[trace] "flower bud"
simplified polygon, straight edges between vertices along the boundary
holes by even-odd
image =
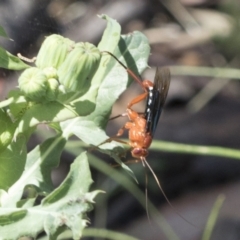
[[[48,68],[44,68],[43,71],[47,78],[48,79],[53,78],[58,79],[57,70],[56,68],[52,67],[46,67]]]
[[[84,94],[89,88],[91,83],[91,80],[95,73],[98,68],[101,58],[101,54],[99,50],[93,45],[89,43],[81,43],[76,44],[74,50],[69,53],[66,59],[60,67],[58,71],[59,81],[64,87],[66,92],[74,92],[79,91]]]
[[[58,94],[59,83],[55,78],[51,78],[49,79],[48,80],[48,87],[46,93],[46,99],[49,101],[55,100],[56,99]]]
[[[46,68],[47,67],[53,67],[57,69],[63,62],[68,54],[69,54],[74,47],[75,43],[69,39],[56,34],[55,34],[48,36],[43,43],[37,56],[36,65],[38,67],[42,69]]]
[[[25,96],[28,99],[32,101],[39,101],[44,100],[48,86],[47,76],[45,75],[43,71],[37,68],[32,68],[26,69],[21,75],[18,81],[19,81],[19,87],[21,91]]]

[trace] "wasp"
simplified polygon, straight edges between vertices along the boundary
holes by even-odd
[[[107,51],[103,51],[113,57],[118,63],[124,67],[129,75],[140,85],[144,92],[138,96],[128,103],[125,113],[112,118],[111,120],[116,118],[120,116],[127,116],[128,120],[123,127],[119,129],[115,137],[112,137],[108,139],[101,144],[108,142],[115,141],[122,143],[128,144],[131,148],[131,153],[133,157],[141,160],[144,166],[146,165],[151,172],[156,182],[164,197],[172,209],[185,221],[191,225],[195,227],[193,224],[186,219],[179,213],[175,209],[168,198],[163,189],[156,175],[146,159],[146,157],[148,154],[148,150],[150,146],[159,121],[168,92],[170,84],[170,70],[167,68],[157,68],[155,74],[154,83],[149,80],[143,80],[139,77],[131,70],[120,61],[118,60],[116,56],[111,53]],[[143,113],[139,113],[133,110],[132,106],[144,100],[146,99],[145,112]],[[122,141],[116,137],[123,136],[124,130],[128,130],[128,134],[129,142]]]
[[[146,157],[148,154],[148,148],[150,147],[161,113],[168,93],[170,82],[170,72],[168,68],[157,68],[154,80],[154,83],[149,80],[142,80],[137,75],[121,62],[110,52],[104,51],[113,57],[119,64],[123,66],[131,77],[140,85],[144,92],[138,96],[133,99],[127,106],[126,111],[122,116],[127,116],[129,120],[118,132],[116,135],[118,137],[124,134],[124,130],[128,130],[128,134],[129,142],[126,143],[131,147],[131,153],[133,157],[141,160],[146,162]],[[144,100],[146,99],[145,113],[139,113],[133,110],[132,106]],[[111,138],[106,141],[108,142],[113,140],[123,142],[118,140],[115,138]]]
[[[146,160],[146,156],[148,155],[148,149],[151,145],[154,134],[156,130],[161,113],[167,96],[170,84],[170,72],[168,68],[157,68],[155,75],[154,82],[152,82],[149,80],[143,80],[139,77],[131,70],[121,62],[117,58],[116,56],[109,52],[104,51],[113,57],[119,64],[125,68],[128,74],[140,85],[144,92],[129,102],[126,109],[126,113],[119,115],[120,116],[127,116],[130,121],[127,121],[123,127],[118,130],[116,137],[123,136],[124,130],[128,130],[128,134],[129,142],[125,142],[117,138],[110,138],[104,142],[116,141],[127,144],[131,147],[131,154],[133,157],[141,160],[144,166],[146,165],[149,169],[153,175],[160,189],[168,203],[172,206],[161,186],[159,181],[156,175]],[[145,113],[139,113],[133,110],[132,106],[144,100],[146,99]],[[110,119],[114,119],[119,116],[114,117]]]

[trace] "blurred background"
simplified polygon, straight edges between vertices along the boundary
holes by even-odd
[[[106,14],[118,21],[122,27],[122,33],[126,34],[133,31],[140,31],[148,37],[151,48],[151,54],[149,60],[149,68],[142,74],[143,78],[153,79],[157,66],[169,66],[172,73],[171,85],[164,110],[159,123],[155,138],[170,142],[210,146],[216,146],[239,149],[240,145],[240,85],[236,75],[234,80],[231,69],[238,69],[240,65],[240,2],[236,0],[119,0],[112,1],[98,0],[78,1],[74,0],[0,0],[0,23],[13,41],[0,38],[0,44],[13,54],[19,53],[28,58],[35,57],[45,37],[55,32],[76,41],[87,41],[98,45],[106,23],[96,16],[100,14]],[[134,236],[139,239],[151,240],[178,239],[190,240],[201,239],[209,215],[217,198],[222,193],[225,197],[211,240],[240,240],[240,162],[234,159],[200,155],[175,153],[160,151],[155,148],[150,151],[147,159],[158,177],[165,192],[175,209],[171,208],[156,184],[152,175],[148,172],[148,198],[157,208],[159,212],[169,224],[161,227],[153,219],[148,220],[146,210],[141,206],[136,198],[122,186],[100,172],[93,169],[92,173],[94,182],[93,189],[102,189],[108,193],[97,196],[95,209],[89,216],[92,227],[114,230]],[[0,69],[0,95],[2,101],[10,90],[16,87],[19,73]],[[124,113],[127,103],[142,91],[133,83],[114,106],[112,115]],[[60,167],[52,174],[56,187],[66,175],[73,158],[69,153],[64,153]],[[139,187],[144,193],[145,185],[145,171],[141,163],[130,164],[139,182]],[[127,119],[122,118],[111,122],[108,127],[109,136],[115,134]],[[218,72],[209,78],[205,67],[220,68],[224,77]],[[31,150],[38,141],[37,135],[29,146]],[[109,161],[108,156],[101,155],[102,161]],[[125,160],[132,160],[129,154]],[[140,112],[144,106],[139,105]],[[187,220],[182,219],[178,213]]]

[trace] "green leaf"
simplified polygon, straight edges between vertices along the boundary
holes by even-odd
[[[47,206],[54,203],[59,205],[58,201],[65,199],[66,201],[74,200],[73,195],[75,198],[76,194],[76,193],[80,194],[88,192],[89,188],[93,181],[91,178],[91,174],[89,168],[86,152],[84,152],[76,158],[71,166],[70,172],[60,186],[57,188],[50,194],[46,197],[42,203],[43,206]]]
[[[36,199],[36,197],[32,197],[32,198],[23,199],[19,201],[18,200],[17,207],[20,208],[27,209],[34,206]]]
[[[211,236],[217,221],[217,219],[219,215],[220,210],[225,200],[225,196],[222,194],[220,194],[215,202],[210,214],[205,228],[202,236],[202,240],[210,240],[211,238]]]
[[[31,103],[27,102],[27,101],[20,91],[18,90],[11,90],[8,95],[8,99],[2,102],[1,101],[1,106],[4,107],[9,106],[10,111],[11,115],[15,118],[18,118],[23,115],[23,114],[31,105]]]
[[[108,57],[109,63],[107,69],[107,74],[104,79],[104,80],[99,89],[97,99],[97,103],[95,111],[86,117],[82,117],[83,120],[92,121],[103,129],[105,128],[108,121],[112,106],[122,93],[127,87],[132,80],[128,75],[125,69],[117,63],[115,59],[113,59],[109,56],[105,56]],[[137,73],[139,68],[139,72],[143,71],[147,65],[147,61],[149,53],[150,48],[149,47],[147,38],[142,34],[138,32],[134,32],[134,33],[130,35],[122,36],[117,49],[114,52],[114,56],[115,55],[130,68]],[[95,144],[92,142],[90,142],[96,146],[108,138],[102,139],[102,136],[97,138],[96,133],[91,134],[91,129],[86,130],[89,134],[88,138],[91,138],[95,140]],[[115,159],[119,164],[119,155],[122,155],[122,151],[116,152],[120,149],[118,144],[118,148],[116,148],[112,145],[116,151],[114,153]],[[110,150],[110,146],[107,144],[101,145],[101,150]],[[79,133],[79,137],[83,140],[82,132],[80,132],[75,129],[75,133]]]
[[[99,17],[107,21],[107,26],[103,34],[101,41],[98,45],[99,50],[102,51],[103,51],[107,49],[109,51],[114,51],[120,39],[121,31],[121,27],[117,21],[111,18],[106,15],[100,15]]]
[[[16,208],[0,208],[0,216],[3,216],[2,222],[0,217],[0,227],[1,237],[4,239],[17,239],[21,236],[27,236],[36,237],[39,232],[45,231],[50,239],[55,239],[62,230],[68,227],[72,230],[73,239],[80,239],[83,230],[88,222],[86,219],[86,213],[92,209],[93,200],[100,191],[88,192],[92,181],[86,153],[82,153],[74,162],[71,166],[70,172],[62,184],[44,199],[43,200],[41,205],[29,208],[26,210],[20,210]],[[1,222],[5,224],[1,226]],[[18,215],[18,217],[13,217]]]
[[[11,143],[13,136],[13,134],[17,125],[14,123],[12,121],[8,114],[2,109],[0,109],[0,153],[7,148],[7,146]]]
[[[5,150],[1,152],[0,157],[0,188],[6,190],[8,190],[10,186],[17,181],[23,172],[26,160],[26,140],[23,136],[19,136],[16,142],[12,142]]]
[[[81,118],[82,117],[78,117],[78,118],[73,119],[62,122],[60,125],[63,130],[63,135],[67,138],[73,134],[80,138],[84,143],[88,144],[95,145],[95,146],[103,142],[107,137],[105,131],[98,127],[93,121],[89,121]]]
[[[91,85],[87,93],[73,101],[71,103],[76,109],[80,116],[84,116],[86,110],[91,109],[91,112],[95,109],[96,105],[96,100],[98,93],[99,88],[106,75],[108,71],[106,67],[106,62],[107,58],[106,56],[102,56],[99,66],[99,67],[91,81]],[[101,51],[106,50],[112,52],[117,47],[120,37],[121,29],[120,25],[115,21],[117,20],[112,19],[105,15],[102,15],[101,18],[107,20],[107,26],[102,37],[101,41],[98,45],[98,49]]]
[[[22,70],[30,67],[30,66],[21,61],[19,58],[11,54],[7,51],[4,49],[0,47],[0,66],[1,68],[5,68],[11,70]]]
[[[68,137],[73,134],[77,133],[80,138],[87,143],[98,144],[105,140],[107,137],[103,131],[93,121],[88,119],[82,118],[77,118],[59,123],[63,131],[64,136]],[[86,105],[82,105],[84,101],[91,99],[95,106],[99,88],[103,80],[105,81],[105,77],[108,73],[109,69],[107,65],[108,56],[103,56],[100,63],[99,68],[96,73],[92,80],[90,89],[86,94],[75,101],[71,102],[71,104],[79,104],[79,108],[87,109]],[[103,50],[114,51],[117,47],[120,37],[121,26],[114,20],[105,15],[102,15],[101,18],[107,20],[107,25],[100,43],[99,43],[98,47],[101,51]],[[81,123],[82,120],[85,120],[86,123]],[[91,134],[88,132],[91,131]],[[84,136],[80,135],[83,134]]]
[[[90,115],[78,119],[74,119],[66,122],[72,127],[76,124],[79,125],[79,120],[91,121],[95,123],[95,125],[105,128],[113,104],[128,85],[130,79],[125,69],[116,62],[117,61],[105,53],[101,61],[100,66],[92,81],[92,87],[98,90],[97,99],[97,104],[95,110]],[[109,42],[112,36],[117,36],[120,30],[120,26],[113,20],[104,15],[103,18],[108,19],[108,24],[101,41],[98,46],[102,50],[113,52],[113,50],[115,55],[135,72],[142,71],[146,68],[148,56],[150,50],[147,38],[143,34],[136,32],[130,35],[122,36],[119,43],[114,38],[113,42]],[[93,136],[89,134],[89,138],[95,140],[95,144],[99,144],[99,141],[104,141],[100,135],[97,140],[96,132],[93,132]],[[69,128],[65,122],[62,126],[63,130]],[[90,128],[88,132],[86,133],[92,132]],[[81,132],[79,136],[85,133]],[[76,131],[73,132],[75,135]]]
[[[97,105],[95,111],[85,118],[93,120],[100,126],[105,127],[108,121],[108,118],[111,111],[112,106],[122,93],[132,81],[125,69],[114,59],[106,54],[108,56],[105,56],[109,61],[106,69],[107,73],[102,84],[99,89],[97,100]],[[147,38],[139,32],[135,32],[130,35],[126,35],[122,36],[117,47],[114,52],[114,55],[135,73],[142,72],[146,67],[150,49],[149,47]]]
[[[29,153],[28,153],[25,167],[24,171],[18,181],[9,188],[7,194],[2,194],[1,201],[1,205],[6,207],[7,206],[12,206],[10,207],[16,206],[17,202],[21,199],[25,186],[29,185],[33,185],[39,188],[40,191],[44,192],[48,192],[52,190],[53,186],[51,178],[51,173],[52,169],[58,166],[60,160],[60,156],[65,145],[66,140],[60,136],[48,139],[45,142],[38,146]],[[14,163],[17,164],[17,159]]]
[[[68,105],[72,106],[79,116],[84,116],[88,115],[92,112],[94,111],[96,104],[96,96],[92,95],[89,94],[89,90],[87,93],[86,91],[87,97],[79,92],[73,93],[73,92],[62,95],[59,96],[57,100],[62,103]],[[80,94],[80,98],[79,96]]]
[[[0,226],[3,226],[11,224],[18,221],[26,216],[27,212],[26,210],[20,210],[12,212],[6,211],[4,209],[3,214],[0,215]]]
[[[36,104],[27,109],[21,118],[19,122],[18,128],[16,130],[14,134],[14,139],[19,133],[23,133],[26,131],[30,128],[42,123],[58,122],[63,121],[67,119],[77,117],[78,115],[75,111],[71,106],[64,105],[58,102],[50,102],[46,103]]]
[[[9,40],[9,38],[6,33],[3,27],[1,25],[0,28],[0,36],[3,37],[8,38]]]
[[[85,212],[90,211],[92,207],[93,200],[100,191],[88,192],[89,188],[93,181],[92,181],[86,153],[85,152],[75,159],[73,164],[71,165],[71,169],[68,175],[62,184],[53,192],[44,199],[42,203],[42,206],[47,208],[51,207],[52,208],[61,209],[61,216],[62,220],[64,219],[64,224],[69,227],[72,231],[73,235],[73,239],[80,239],[82,232],[88,222],[85,218]],[[53,222],[52,219],[55,218],[56,220],[56,216],[49,214],[49,219],[46,220],[44,229],[50,236],[54,236],[58,229],[61,225]],[[64,202],[64,207],[62,206]]]
[[[85,120],[80,117],[78,117],[73,120],[69,120],[62,123],[60,123],[62,129],[64,129],[63,134],[66,138],[73,134],[79,138],[85,143],[90,145],[97,146],[105,141],[108,137],[105,132],[105,131],[100,128],[92,121]],[[102,145],[98,148],[93,147],[92,150],[97,149],[102,152],[111,156],[122,168],[126,170],[129,175],[134,179],[136,180],[135,176],[131,169],[125,164],[120,160],[120,156],[125,156],[125,150],[122,146],[122,145],[118,143],[113,141],[113,142]]]
[[[96,104],[96,108],[92,113],[85,117],[80,117],[60,123],[64,136],[69,136],[73,133],[80,138],[83,142],[97,146],[109,138],[103,130],[106,127],[113,104],[118,99],[120,95],[127,87],[132,80],[128,75],[126,71],[117,61],[107,54],[104,53],[99,68],[92,81],[92,86],[98,91]],[[119,43],[118,41],[121,28],[115,21],[104,15],[101,17],[108,21],[108,24],[101,41],[97,47],[102,51],[107,51],[114,52],[115,55],[130,68],[135,72],[142,72],[146,67],[150,49],[147,38],[139,32],[135,32],[130,35],[121,36]],[[123,155],[123,147],[117,143],[113,142],[109,144],[105,144],[101,146],[101,151],[110,155],[125,169],[133,176],[132,171],[124,164],[120,160],[119,156]]]

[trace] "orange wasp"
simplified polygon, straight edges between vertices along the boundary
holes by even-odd
[[[123,127],[119,129],[118,134],[117,132],[116,137],[123,135],[125,129],[128,130],[128,134],[129,142],[123,141],[117,138],[112,137],[108,139],[100,145],[107,142],[116,141],[121,143],[128,144],[131,148],[131,153],[133,157],[141,160],[144,167],[145,165],[148,167],[156,181],[157,184],[163,195],[170,206],[183,220],[194,226],[194,225],[187,220],[178,213],[172,205],[162,188],[158,179],[151,167],[146,160],[146,156],[148,155],[148,149],[150,146],[165,102],[168,93],[170,82],[170,72],[168,68],[163,68],[159,69],[157,68],[154,80],[154,83],[149,80],[143,80],[130,70],[111,53],[104,50],[104,52],[110,55],[121,65],[125,68],[127,72],[142,88],[144,92],[135,98],[128,104],[126,109],[126,113],[119,115],[115,117],[111,118],[111,120],[116,118],[120,116],[127,116],[129,120]],[[132,106],[144,100],[146,98],[146,105],[144,113],[139,113],[133,110]],[[147,191],[146,196],[147,198]]]
[[[120,64],[125,68],[128,73],[142,88],[144,92],[140,95],[136,97],[128,104],[125,113],[120,116],[128,116],[129,121],[120,129],[116,135],[118,137],[123,134],[125,129],[128,129],[129,141],[127,144],[132,148],[131,153],[133,157],[141,160],[146,163],[146,159],[145,159],[148,154],[148,149],[150,146],[157,126],[168,91],[170,83],[170,72],[168,68],[157,69],[155,74],[154,83],[148,80],[142,80],[138,77],[111,53],[106,51],[103,51],[110,55]],[[146,100],[145,114],[141,114],[133,110],[132,106],[144,100],[145,98]],[[111,138],[106,141],[108,142],[114,140],[120,142],[127,143],[115,138]],[[113,119],[117,117],[111,118]]]
[[[111,53],[107,51],[103,51],[110,55],[121,65],[125,68],[127,72],[142,88],[144,92],[135,98],[128,104],[126,109],[126,113],[120,115],[115,117],[111,118],[111,120],[116,118],[120,116],[127,116],[129,120],[118,132],[115,137],[123,136],[124,130],[128,130],[128,134],[129,142],[123,141],[117,138],[112,137],[108,139],[101,144],[108,142],[115,141],[122,143],[127,144],[131,147],[131,153],[133,157],[141,160],[143,164],[147,166],[153,175],[160,189],[168,203],[172,206],[166,195],[163,190],[157,177],[151,167],[146,160],[146,156],[148,155],[148,149],[150,146],[161,114],[162,110],[164,104],[168,93],[170,82],[170,72],[168,68],[163,68],[159,69],[157,68],[154,80],[154,83],[149,80],[143,80],[128,68],[121,62]],[[132,108],[132,106],[144,100],[146,98],[146,105],[144,114],[136,112]]]

